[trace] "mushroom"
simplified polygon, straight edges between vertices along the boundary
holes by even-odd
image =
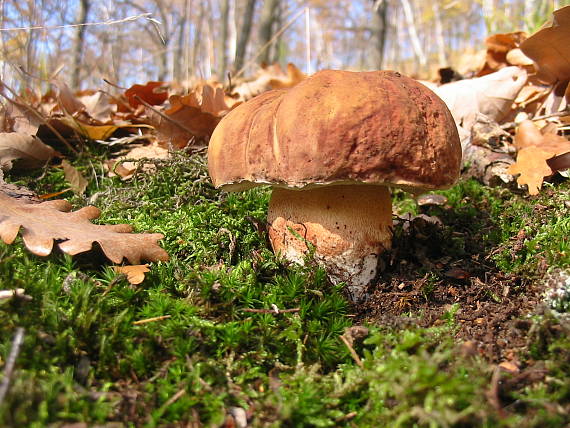
[[[392,207],[389,187],[398,187],[414,193],[450,187],[458,179],[461,161],[461,146],[453,118],[443,101],[429,89],[412,79],[391,71],[355,72],[326,70],[317,73],[291,89],[266,92],[239,106],[222,119],[211,137],[208,153],[209,172],[215,186],[228,191],[237,191],[268,184],[274,187],[268,213],[269,235],[273,250],[291,261],[302,263],[308,252],[312,252],[334,283],[345,282],[353,299],[357,301],[365,297],[365,290],[377,273],[379,255],[392,245]]]

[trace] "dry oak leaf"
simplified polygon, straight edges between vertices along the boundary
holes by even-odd
[[[142,104],[137,97],[141,99],[148,104],[153,105],[161,105],[168,99],[168,92],[164,90],[165,82],[157,81],[151,81],[144,85],[135,84],[125,91],[124,95],[126,96],[131,107],[135,108]]]
[[[150,271],[148,264],[141,265],[119,266],[114,266],[113,269],[118,273],[124,273],[127,277],[127,281],[131,284],[136,285],[140,284],[144,281],[145,277],[145,273]]]
[[[174,146],[174,148],[181,149],[187,146],[189,141],[194,137],[201,139],[209,137],[220,120],[231,109],[226,103],[223,89],[204,84],[188,95],[173,95],[169,98],[170,106],[164,113],[170,120],[164,118],[150,109],[146,109],[150,123],[157,129],[159,142]]]
[[[507,114],[520,91],[527,81],[527,71],[518,67],[506,67],[498,71],[481,77],[451,82],[432,89],[448,106],[457,124],[469,131],[476,121],[477,114],[480,113],[498,122]]]
[[[507,172],[513,175],[520,174],[516,181],[520,185],[527,184],[530,195],[537,195],[544,179],[555,172],[548,163],[548,160],[562,154],[570,152],[570,142],[563,137],[550,133],[543,133],[529,120],[525,120],[519,125],[515,139],[515,144],[518,148],[518,152],[516,162],[508,168]]]
[[[157,241],[163,238],[163,234],[132,234],[132,227],[126,224],[110,225],[95,225],[89,221],[100,216],[100,210],[93,206],[88,206],[72,212],[70,203],[63,200],[55,200],[34,204],[14,199],[0,192],[0,239],[7,244],[13,243],[21,228],[22,238],[27,249],[34,254],[41,256],[47,256],[52,252],[54,239],[62,252],[73,255],[91,250],[94,242],[98,243],[106,257],[116,264],[121,263],[125,257],[132,264],[140,264],[141,260],[154,261],[166,261],[169,257],[165,250],[158,245]]]
[[[570,79],[570,5],[554,11],[552,20],[548,22],[537,32],[532,35],[520,45],[521,50],[529,57],[534,60],[538,68],[538,74],[541,79],[546,82],[551,83],[557,80],[562,81]]]
[[[485,41],[487,48],[486,61],[481,71],[479,71],[478,76],[483,76],[499,70],[509,65],[515,65],[507,59],[507,56],[511,50],[518,48],[521,42],[522,42],[527,38],[527,34],[523,32],[512,32],[514,33],[495,34],[488,37]]]
[[[7,171],[11,169],[13,161],[18,161],[18,168],[37,168],[42,166],[52,158],[56,156],[57,152],[51,147],[45,144],[37,137],[20,133],[13,132],[11,133],[0,133],[0,169]]]

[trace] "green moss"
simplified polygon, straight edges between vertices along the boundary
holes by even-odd
[[[268,248],[263,226],[270,190],[262,187],[238,194],[218,193],[208,182],[203,157],[178,154],[172,161],[157,163],[154,172],[141,173],[128,182],[93,174],[102,170],[96,158],[84,157],[75,163],[91,180],[85,196],[71,199],[78,208],[89,200],[102,209],[101,223],[131,223],[137,232],[151,231],[165,234],[161,243],[171,256],[170,262],[154,263],[143,285],[133,287],[93,255],[73,258],[56,253],[44,259],[27,253],[20,240],[9,246],[0,243],[0,281],[2,289],[24,288],[32,300],[16,299],[0,302],[0,369],[9,357],[15,327],[25,327],[25,338],[9,392],[0,408],[0,423],[4,426],[44,426],[54,423],[82,421],[95,424],[116,421],[133,426],[157,426],[198,421],[207,426],[220,426],[233,406],[250,410],[252,426],[463,426],[508,424],[528,420],[553,424],[564,418],[547,410],[550,403],[568,407],[568,345],[564,337],[543,336],[531,355],[546,362],[552,379],[512,393],[512,399],[526,403],[513,417],[501,422],[485,397],[493,368],[482,360],[463,357],[454,340],[454,308],[444,316],[444,327],[428,329],[410,328],[395,330],[373,325],[366,341],[354,343],[354,350],[363,360],[360,368],[339,336],[352,324],[351,308],[340,287],[330,285],[321,269],[309,262],[306,267],[293,266],[275,257]],[[563,202],[570,190],[564,184],[548,195],[531,200],[469,181],[445,192],[453,209],[434,209],[429,213],[464,232],[484,229],[482,245],[505,271],[535,272],[537,258],[544,257],[551,266],[568,264],[568,209]],[[66,188],[60,169],[50,169],[42,178],[19,177],[21,183],[32,185],[41,194]],[[443,251],[464,251],[465,242],[451,233]],[[417,210],[406,196],[398,195],[395,204],[404,211]],[[531,232],[520,250],[514,251],[516,236],[521,228]],[[428,296],[433,290],[434,276],[423,291]],[[156,321],[135,324],[158,316]]]

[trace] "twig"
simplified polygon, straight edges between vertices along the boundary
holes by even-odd
[[[168,407],[175,402],[186,393],[186,389],[181,389],[176,393],[169,399],[167,400],[161,408],[162,409],[164,409]]]
[[[19,27],[7,28],[0,28],[0,31],[19,31],[42,30],[47,30],[68,28],[72,28],[84,26],[114,25],[137,20],[143,18],[148,20],[154,23],[159,23],[155,19],[151,18],[152,13],[145,13],[141,14],[128,17],[121,19],[110,20],[97,22],[74,24],[61,25],[45,26],[40,25],[36,26]]]
[[[156,113],[161,117],[166,120],[170,122],[187,132],[192,135],[194,135],[194,131],[191,130],[177,120],[173,119],[156,108],[145,101],[137,95],[135,95],[134,98],[146,107],[150,109]]]
[[[558,112],[550,113],[551,114],[537,116],[530,118],[531,121],[535,121],[556,117],[561,117],[570,115],[570,108],[566,108],[566,109]],[[501,129],[509,129],[513,128],[517,126],[517,122],[509,122],[501,125],[500,126]]]
[[[0,405],[1,405],[8,391],[11,379],[17,358],[19,354],[21,346],[23,342],[24,335],[25,329],[19,326],[16,330],[12,343],[12,346],[6,363],[2,380],[0,384]]]
[[[305,8],[302,8],[278,31],[275,34],[270,40],[261,47],[259,49],[252,59],[251,59],[234,75],[234,79],[242,75],[247,68],[251,65],[256,62],[259,56],[278,38],[301,16],[305,13]]]
[[[172,316],[170,315],[162,315],[164,316],[159,316],[141,320],[135,321],[134,320],[133,325],[140,325],[152,322],[159,321],[170,318]]]
[[[341,339],[348,349],[352,357],[356,363],[360,368],[363,368],[363,364],[362,361],[352,346],[351,342],[343,335],[339,335],[340,339]]]
[[[269,309],[261,309],[247,308],[242,310],[243,312],[256,313],[264,313],[273,314],[286,313],[290,313],[299,312],[301,308],[283,309],[278,309],[275,305],[275,308]]]

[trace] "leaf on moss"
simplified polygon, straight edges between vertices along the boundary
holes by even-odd
[[[66,180],[69,184],[74,193],[81,195],[85,192],[88,182],[78,170],[65,160],[63,160],[61,165],[64,171],[64,175]]]
[[[515,144],[518,150],[516,162],[510,166],[507,172],[513,175],[520,174],[517,180],[518,185],[528,185],[529,194],[534,195],[538,194],[543,182],[544,178],[549,176],[556,172],[549,165],[548,161],[556,156],[570,152],[570,142],[563,137],[557,135],[549,132],[543,134],[530,120],[525,120],[519,125],[515,139]]]
[[[19,168],[37,168],[42,166],[58,153],[49,146],[45,144],[37,137],[20,133],[13,132],[11,133],[0,133],[0,169],[6,171],[11,169],[13,161],[18,161]]]
[[[116,264],[121,263],[125,257],[131,264],[140,264],[141,260],[154,261],[168,261],[168,254],[156,242],[163,238],[163,234],[132,234],[132,227],[126,224],[112,225],[96,225],[89,221],[99,217],[101,211],[93,206],[88,206],[76,211],[71,212],[71,206],[67,201],[57,200],[34,204],[12,198],[0,192],[0,238],[7,244],[13,243],[20,230],[22,238],[27,249],[36,255],[45,256],[52,252],[54,240],[62,252],[72,255],[90,251],[94,242],[98,243],[106,257]]]
[[[124,273],[127,277],[127,281],[131,284],[136,285],[140,284],[144,281],[145,277],[145,273],[151,271],[146,263],[142,265],[118,266],[114,266],[113,269],[118,273]]]

